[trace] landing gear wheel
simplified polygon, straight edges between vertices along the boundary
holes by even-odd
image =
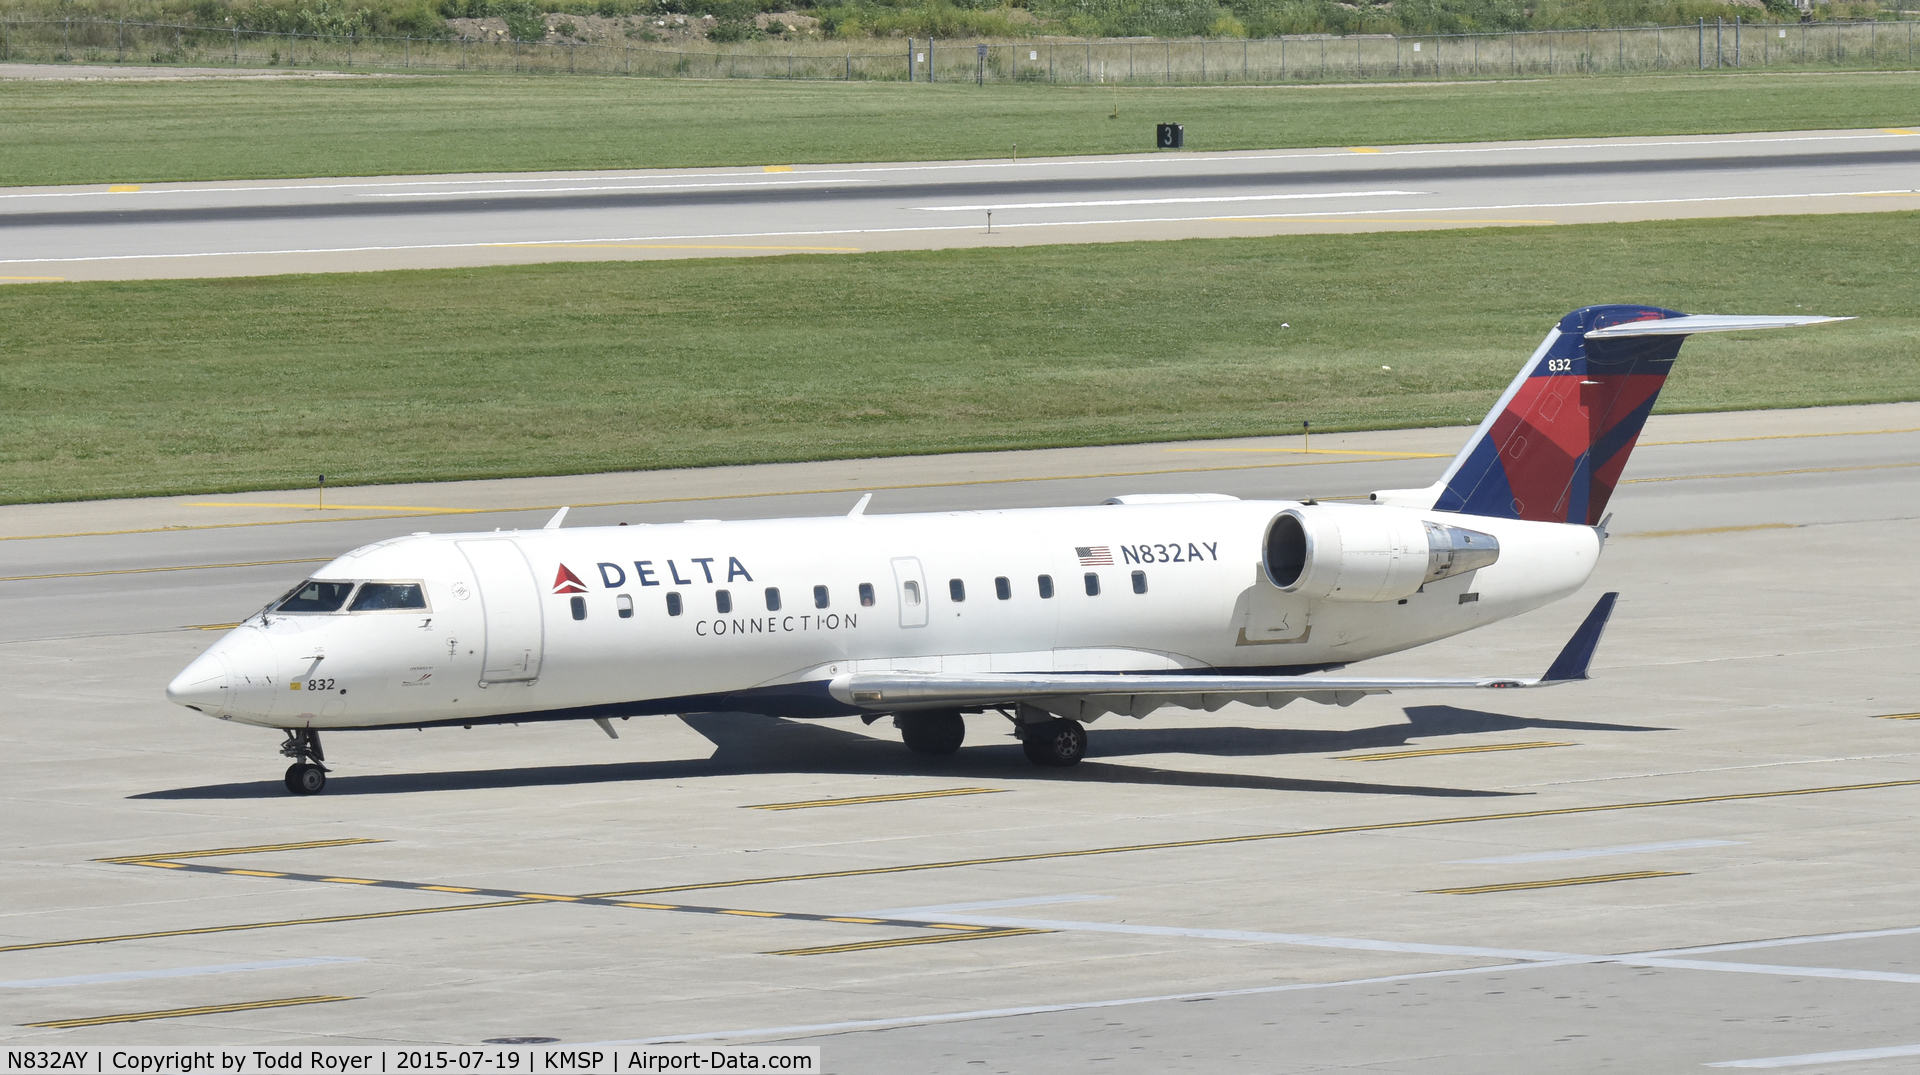
[[[901,732],[903,741],[910,750],[918,754],[945,755],[954,753],[961,747],[965,734],[965,724],[962,715],[955,711],[896,714],[893,721]]]
[[[322,791],[326,783],[326,772],[319,765],[307,762],[296,762],[287,769],[285,776],[285,784],[289,791],[296,795],[313,795]]]
[[[1027,758],[1037,766],[1070,767],[1081,761],[1086,754],[1087,736],[1083,726],[1078,721],[1058,719],[1053,721],[1024,725],[1022,729],[1022,745]]]
[[[309,729],[288,729],[280,754],[295,760],[285,773],[285,785],[292,794],[303,796],[317,794],[325,788],[327,770],[324,764],[324,755],[317,730]]]

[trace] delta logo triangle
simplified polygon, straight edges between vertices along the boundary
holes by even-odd
[[[562,563],[554,581],[552,593],[557,594],[583,594],[588,592],[587,588],[578,576]]]

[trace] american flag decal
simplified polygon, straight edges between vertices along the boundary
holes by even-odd
[[[1093,547],[1076,547],[1076,553],[1082,566],[1109,566],[1114,563],[1109,546],[1095,546]]]

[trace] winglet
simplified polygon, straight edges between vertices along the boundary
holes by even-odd
[[[552,530],[560,528],[563,520],[569,511],[569,507],[561,507],[556,513],[543,527],[543,529]]]
[[[1608,592],[1603,595],[1540,680],[1541,685],[1588,678],[1588,668],[1618,596],[1618,592]]]

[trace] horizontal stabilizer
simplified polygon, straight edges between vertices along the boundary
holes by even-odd
[[[1586,331],[1585,336],[1588,340],[1646,336],[1669,336],[1807,326],[1851,320],[1852,317],[1800,316],[1684,315],[1656,320],[1630,322]]]
[[[1539,682],[1546,684],[1587,679],[1589,665],[1618,597],[1618,592],[1608,592],[1602,596]]]

